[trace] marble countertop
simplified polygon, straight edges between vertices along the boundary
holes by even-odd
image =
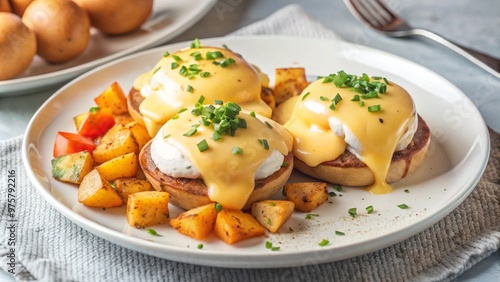
[[[260,0],[219,0],[212,10],[200,21],[181,35],[169,42],[175,42],[191,40],[196,37],[202,38],[223,36],[242,27],[266,17],[283,6],[292,3],[299,3],[313,17],[317,19],[325,26],[331,29],[347,41],[384,50],[416,62],[434,71],[448,79],[465,93],[475,93],[475,86],[462,83],[456,79],[456,72],[477,67],[435,43],[422,39],[414,39],[406,40],[389,38],[374,32],[362,25],[350,14],[342,1],[306,0],[297,1],[279,0],[270,1]],[[386,1],[412,25],[433,30],[457,42],[500,58],[500,18],[497,14],[500,10],[500,1],[494,0],[473,1],[469,0],[444,0],[440,1],[426,0],[419,1],[400,0],[396,1]],[[43,102],[57,90],[60,85],[45,91],[28,95],[20,95],[9,97],[0,97],[0,140],[23,134],[30,119]],[[500,278],[500,250],[460,276],[456,281],[492,281]],[[487,105],[475,103],[484,115],[494,115],[487,118],[500,120],[498,109],[489,109]],[[455,63],[446,65],[428,59],[427,52],[439,52],[444,59]],[[413,52],[411,47],[418,45],[420,52]],[[0,281],[4,277],[5,273],[0,273]]]

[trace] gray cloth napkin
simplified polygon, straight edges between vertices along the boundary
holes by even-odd
[[[455,211],[428,229],[400,243],[369,254],[337,262],[291,268],[271,269],[224,269],[187,264],[161,259],[126,249],[95,236],[68,220],[42,199],[28,179],[21,160],[21,137],[0,141],[0,215],[0,266],[7,272],[9,259],[9,232],[5,232],[9,224],[8,198],[7,191],[8,175],[14,172],[16,180],[16,204],[15,215],[17,227],[15,253],[17,263],[15,278],[20,281],[36,280],[41,281],[238,281],[372,281],[410,281],[451,280],[498,249],[500,245],[500,175],[500,136],[491,131],[492,152],[486,172],[476,188]],[[300,7],[292,5],[284,8],[262,21],[251,25],[233,34],[283,34],[331,38],[335,35],[307,16]]]

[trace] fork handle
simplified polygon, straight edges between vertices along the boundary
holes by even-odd
[[[437,34],[427,30],[423,29],[414,29],[414,35],[419,35],[435,41],[452,50],[466,58],[477,65],[490,73],[500,79],[500,59],[493,57],[472,49],[463,46],[448,40]]]

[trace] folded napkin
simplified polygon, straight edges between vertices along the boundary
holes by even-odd
[[[500,244],[500,197],[500,135],[490,131],[492,146],[491,157],[484,175],[475,189],[455,211],[428,229],[400,243],[369,254],[337,262],[299,267],[274,269],[230,269],[201,266],[165,260],[126,249],[93,235],[65,218],[40,197],[28,178],[21,161],[21,137],[0,141],[0,216],[0,267],[7,271],[10,258],[9,244],[10,232],[5,232],[9,226],[8,193],[6,188],[9,174],[16,174],[16,204],[15,215],[17,227],[15,237],[16,279],[20,281],[36,280],[41,281],[248,281],[325,281],[394,280],[398,281],[419,280],[427,281],[438,280],[451,280],[498,249]],[[262,21],[242,29],[233,35],[254,34],[289,34],[333,38],[334,34],[306,15],[300,7],[293,5],[284,8]]]

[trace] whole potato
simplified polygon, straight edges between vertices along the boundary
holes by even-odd
[[[76,57],[84,51],[88,44],[90,39],[90,21],[87,13],[74,2],[67,0],[36,0],[29,5],[22,18],[24,23],[35,32],[38,46],[38,55],[46,61],[50,63],[63,63]]]
[[[151,13],[152,10],[153,0],[111,0],[107,1],[97,0],[74,0],[78,5],[87,11],[91,19],[92,25],[104,33],[109,34],[124,34],[138,29],[147,19]]]
[[[29,66],[36,53],[36,40],[35,35],[21,20],[17,15],[10,13],[0,12],[0,80],[4,80],[9,79],[19,74]]]
[[[10,12],[8,13],[12,12],[12,9],[10,4],[8,0],[0,0],[0,12]]]
[[[13,12],[19,16],[22,17],[26,9],[33,0],[10,0],[12,11]]]

